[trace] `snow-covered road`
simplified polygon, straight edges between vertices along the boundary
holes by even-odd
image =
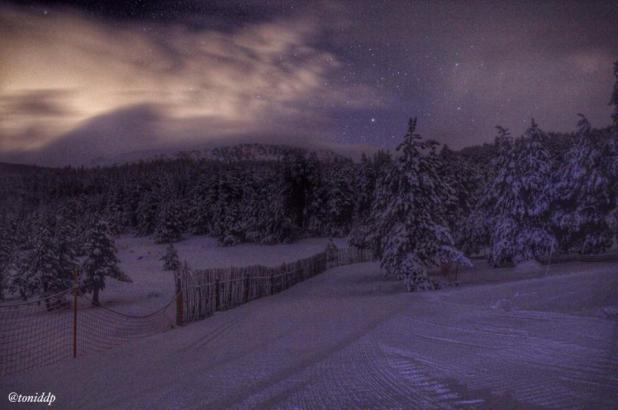
[[[67,409],[205,408],[209,409],[248,408],[315,409],[509,408],[531,407],[570,408],[615,408],[618,398],[618,263],[581,265],[588,271],[506,283],[472,286],[435,292],[407,294],[398,281],[383,281],[376,263],[339,267],[300,284],[280,294],[255,301],[200,322],[126,345],[111,351],[12,376],[0,382],[0,390],[5,398],[11,390],[24,394],[50,391],[57,396],[55,407]]]

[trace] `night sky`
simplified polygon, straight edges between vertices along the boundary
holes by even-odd
[[[409,116],[419,116],[419,133],[458,148],[492,140],[498,123],[520,134],[533,116],[544,130],[573,131],[579,112],[584,113],[596,127],[610,124],[609,98],[613,81],[613,62],[618,59],[618,1],[403,2],[393,1],[301,2],[279,1],[97,1],[30,1],[0,2],[0,160],[57,164],[150,149],[183,149],[209,142],[259,141],[283,143],[317,143],[353,150],[367,145],[391,147],[402,138]]]

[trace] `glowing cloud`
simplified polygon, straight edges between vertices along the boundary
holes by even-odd
[[[312,45],[312,40],[320,31],[314,19],[299,19],[249,25],[232,32],[190,30],[180,25],[166,26],[107,25],[71,12],[55,12],[53,16],[36,14],[14,9],[0,9],[0,51],[3,57],[0,63],[0,151],[36,149],[52,143],[56,137],[80,126],[94,117],[135,106],[151,105],[161,117],[169,121],[170,129],[157,128],[158,138],[182,138],[183,134],[165,135],[184,127],[185,134],[223,135],[242,132],[268,132],[279,120],[312,115],[310,107],[316,100],[323,104],[362,104],[372,96],[371,90],[361,87],[342,88],[328,84],[328,77],[341,64],[335,56]],[[190,124],[203,123],[195,119],[207,120],[209,129],[190,129]],[[184,120],[185,124],[172,126],[176,120]]]

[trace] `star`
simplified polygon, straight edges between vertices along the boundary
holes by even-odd
[[[375,121],[377,120],[373,117],[369,120],[373,123],[377,122]]]

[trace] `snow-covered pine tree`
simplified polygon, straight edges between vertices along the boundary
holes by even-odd
[[[599,130],[593,130],[589,122],[583,115],[579,114],[578,129],[575,143],[567,153],[564,161],[555,174],[552,192],[553,200],[552,221],[562,252],[599,253],[610,247],[613,240],[608,217],[615,206],[614,180],[613,176],[614,158],[611,147],[611,141],[604,137]]]
[[[539,256],[552,251],[556,243],[548,223],[550,201],[547,185],[550,175],[550,165],[549,154],[543,144],[545,135],[532,119],[531,125],[522,137],[508,150],[508,139],[503,140],[505,153],[499,156],[497,174],[485,191],[480,201],[480,206],[484,211],[488,222],[490,241],[489,261],[495,266],[508,265]]]
[[[467,201],[460,205],[458,199],[457,192],[457,188],[462,188],[460,185],[460,178],[458,166],[458,160],[455,153],[444,143],[438,157],[439,161],[437,171],[439,176],[450,188],[447,192],[453,195],[446,195],[443,200],[443,205],[445,209],[445,216],[451,230],[452,231],[453,226],[457,221],[462,220],[461,214],[466,212]]]
[[[480,172],[446,145],[444,145],[439,156],[440,161],[439,172],[440,177],[444,181],[452,188],[452,192],[446,191],[447,194],[452,194],[444,198],[447,222],[455,240],[456,246],[467,254],[472,251],[477,247],[478,237],[478,233],[471,232],[462,221],[466,221],[469,217],[476,202],[481,180]]]
[[[164,261],[163,262],[163,269],[167,271],[175,271],[179,269],[181,265],[178,255],[177,250],[171,242],[166,246],[166,252],[160,260]]]
[[[514,141],[508,129],[498,126],[496,127],[498,134],[495,138],[493,148],[495,155],[490,161],[491,177],[488,182],[478,195],[478,197],[473,208],[460,229],[460,234],[463,239],[461,244],[462,248],[466,255],[471,255],[483,252],[490,245],[490,232],[493,228],[492,223],[492,213],[501,192],[508,189],[508,185],[504,178],[498,178],[499,174],[513,166],[515,152],[514,145]]]
[[[82,263],[83,283],[85,290],[93,293],[92,303],[96,306],[99,305],[99,292],[105,288],[105,277],[109,276],[115,279],[126,282],[131,282],[130,278],[119,269],[113,237],[112,239],[107,223],[100,219],[88,232],[85,245],[86,253],[86,258]]]
[[[468,259],[454,246],[454,242],[445,220],[443,199],[447,196],[450,188],[437,174],[438,160],[436,150],[436,142],[423,140],[416,132],[416,119],[410,119],[408,131],[397,150],[400,154],[395,165],[378,183],[373,211],[376,224],[374,230],[380,238],[378,250],[382,266],[388,274],[403,278],[408,290],[428,289],[433,287],[427,275],[427,269],[447,263],[469,264]]]
[[[71,285],[71,271],[66,271],[63,264],[66,260],[62,254],[58,240],[51,231],[53,227],[48,221],[44,221],[36,232],[32,241],[33,249],[25,255],[19,261],[18,274],[13,279],[13,290],[18,292],[24,300],[34,295],[50,295],[68,289]]]
[[[181,239],[183,229],[179,204],[173,200],[164,203],[160,206],[154,234],[155,243],[162,243],[175,242]]]

